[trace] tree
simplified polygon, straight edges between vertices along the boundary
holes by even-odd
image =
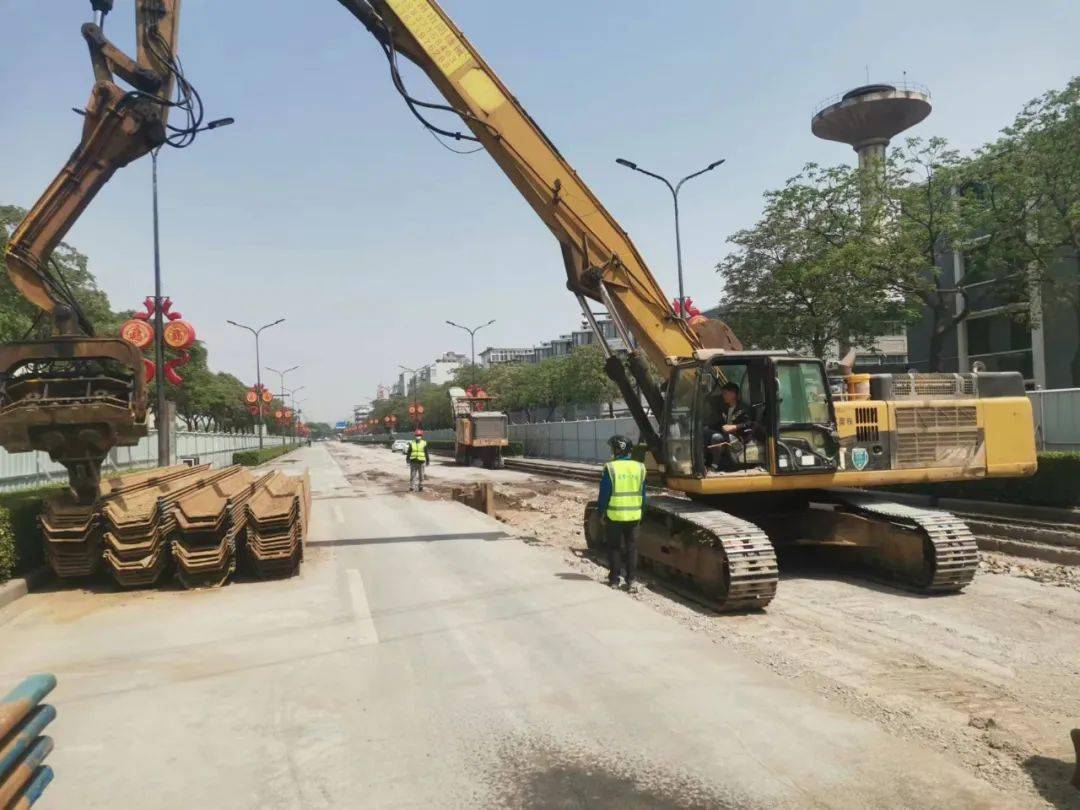
[[[943,372],[945,339],[971,314],[971,299],[958,288],[944,260],[950,251],[968,249],[982,233],[984,202],[968,179],[971,164],[941,138],[908,138],[903,145],[893,148],[884,171],[878,178],[876,221],[880,223],[876,234],[868,234],[859,247],[865,261],[877,271],[888,292],[929,313],[930,329],[928,356],[929,371]],[[990,280],[991,264],[974,262],[967,268],[964,285]]]
[[[608,404],[609,410],[612,403],[619,395],[619,390],[604,371],[605,355],[599,345],[592,344],[574,349],[564,361],[563,387],[562,396],[564,403],[586,404],[597,403]]]
[[[752,227],[733,234],[728,241],[736,247],[716,268],[725,279],[725,296],[722,303],[727,321],[748,346],[802,350],[822,358],[836,345],[842,355],[849,346],[869,347],[885,322],[911,318],[899,299],[885,294],[881,269],[866,261],[868,230],[862,204],[866,195],[864,181],[858,171],[845,166],[825,168],[809,163],[801,174],[789,180],[783,188],[766,193],[763,217]]]
[[[1080,324],[1080,77],[1073,77],[1062,90],[1052,90],[1026,104],[1000,138],[981,149],[973,162],[976,169],[972,178],[984,199],[982,231],[993,236],[982,249],[994,272],[1025,285],[1049,279],[1049,270],[1069,253],[1076,261],[1076,276],[1054,283],[1050,290],[1069,302]],[[1080,347],[1071,360],[1072,384],[1080,386]]]
[[[310,432],[311,439],[318,440],[335,436],[337,431],[330,424],[319,422],[310,422],[306,424]]]

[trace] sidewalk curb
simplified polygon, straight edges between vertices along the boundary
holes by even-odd
[[[46,566],[42,566],[28,573],[23,577],[16,577],[0,585],[0,609],[26,595],[50,576],[50,569]]]

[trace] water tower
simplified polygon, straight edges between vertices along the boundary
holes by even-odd
[[[837,100],[830,99],[812,118],[811,131],[817,137],[851,145],[858,154],[860,168],[866,168],[873,162],[884,163],[886,148],[893,137],[924,120],[932,112],[928,89],[905,83],[902,90],[890,84],[868,84],[846,92]]]

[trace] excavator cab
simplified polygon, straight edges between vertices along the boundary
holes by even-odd
[[[663,458],[669,477],[702,478],[721,476],[782,476],[835,471],[839,467],[840,447],[835,412],[823,362],[775,352],[729,352],[704,350],[696,358],[676,365],[669,382],[663,425]]]

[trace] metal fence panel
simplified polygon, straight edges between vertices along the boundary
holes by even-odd
[[[524,443],[525,455],[534,457],[585,462],[604,462],[611,456],[607,441],[617,433],[637,441],[639,433],[632,417],[622,417],[614,419],[584,420],[569,422],[540,423],[509,425],[509,436],[512,441]]]
[[[1080,450],[1080,388],[1028,392],[1033,407],[1039,450]]]
[[[177,462],[184,458],[198,458],[199,463],[208,463],[217,469],[230,465],[235,451],[258,448],[258,436],[246,434],[221,434],[178,431],[173,436],[173,461]],[[68,481],[64,466],[51,461],[45,453],[10,454],[0,448],[0,492],[12,491]],[[157,434],[153,431],[133,446],[113,448],[103,464],[103,474],[154,466],[157,462]],[[263,444],[268,447],[282,445],[287,437],[266,436]]]

